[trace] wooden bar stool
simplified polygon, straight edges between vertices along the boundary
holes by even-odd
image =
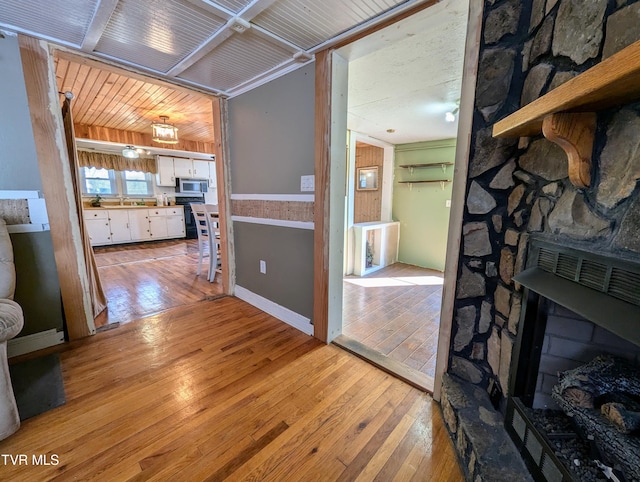
[[[205,220],[208,229],[209,251],[209,281],[212,282],[215,280],[215,273],[222,270],[219,268],[220,260],[219,252],[220,248],[220,230],[218,217],[219,213],[217,205],[209,204],[205,204],[204,207],[206,215]]]

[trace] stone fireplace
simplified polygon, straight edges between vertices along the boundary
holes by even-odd
[[[485,0],[469,164],[448,372],[443,383],[442,404],[446,422],[461,458],[468,480],[531,480],[531,471],[525,467],[509,437],[502,433],[505,423],[513,429],[513,397],[524,398],[523,406],[552,407],[551,393],[558,372],[583,364],[597,348],[639,362],[633,334],[588,322],[575,303],[568,307],[541,292],[543,311],[530,315],[531,289],[526,288],[526,264],[541,242],[606,257],[624,264],[640,262],[640,135],[640,104],[636,101],[598,111],[588,186],[578,188],[570,181],[565,151],[543,137],[498,138],[491,136],[494,124],[640,39],[640,2],[633,0],[531,0]],[[528,341],[535,337],[533,357],[540,360],[526,365],[528,381],[525,394],[517,370],[523,338]],[[527,316],[544,317],[548,332],[536,324],[534,330],[524,320]],[[565,480],[546,465],[544,478],[534,474],[540,480]],[[577,305],[592,299],[583,292],[576,294]]]

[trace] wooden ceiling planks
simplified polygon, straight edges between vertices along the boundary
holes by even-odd
[[[87,61],[65,54],[56,56],[54,62],[58,87],[61,92],[70,91],[75,95],[72,105],[75,123],[85,126],[100,127],[121,131],[128,131],[141,134],[151,134],[151,123],[161,121],[160,116],[169,116],[168,122],[175,125],[179,130],[180,139],[207,144],[214,142],[213,116],[210,97],[178,86],[174,88],[168,83],[148,78],[93,61]],[[98,128],[91,132],[101,132]]]

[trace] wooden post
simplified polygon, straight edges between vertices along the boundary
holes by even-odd
[[[235,286],[235,265],[233,235],[233,225],[231,219],[230,201],[228,195],[231,191],[230,186],[228,159],[226,155],[227,149],[227,118],[226,101],[214,96],[212,102],[214,138],[214,153],[216,157],[216,172],[218,195],[220,230],[222,234],[221,240],[222,285],[224,294],[232,294]]]
[[[18,35],[30,114],[32,124],[39,167],[43,183],[43,191],[48,213],[52,240],[69,340],[81,338],[95,333],[95,329],[85,260],[83,253],[82,242],[64,133],[58,90],[56,84],[53,66],[47,43],[22,35]]]
[[[328,290],[329,268],[329,210],[331,122],[331,91],[332,53],[329,49],[316,53],[315,84],[315,186],[314,209],[314,307],[313,312],[314,336],[324,342],[328,342]]]

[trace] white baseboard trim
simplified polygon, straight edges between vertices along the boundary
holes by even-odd
[[[254,293],[247,289],[240,286],[236,285],[234,294],[238,298],[290,325],[308,335],[313,336],[313,325],[311,325],[311,320],[295,312],[272,301]]]
[[[8,353],[8,357],[16,356],[35,351],[52,346],[64,343],[64,334],[61,330],[59,333],[56,329],[51,329],[45,331],[9,340],[7,348]]]

